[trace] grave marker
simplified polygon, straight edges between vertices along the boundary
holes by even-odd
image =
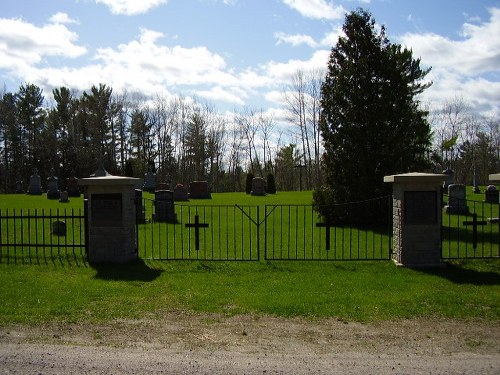
[[[190,185],[190,191],[189,198],[194,199],[211,199],[211,194],[208,187],[208,182],[206,181],[193,181]]]
[[[252,179],[252,186],[251,195],[256,196],[266,196],[265,181],[262,177],[256,177]]]
[[[30,180],[28,189],[27,194],[32,195],[42,195],[43,193],[41,182],[41,179],[36,168],[33,171],[33,175],[30,176]]]

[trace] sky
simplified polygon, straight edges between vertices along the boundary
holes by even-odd
[[[22,83],[32,83],[41,87],[49,99],[53,88],[65,86],[81,92],[101,83],[111,86],[115,92],[139,92],[149,97],[179,95],[213,103],[221,112],[249,108],[278,113],[281,109],[282,93],[293,74],[300,70],[326,71],[328,57],[340,34],[346,13],[359,7],[369,10],[377,23],[385,25],[390,41],[412,49],[414,58],[420,58],[423,67],[433,67],[428,77],[434,84],[424,94],[422,100],[432,108],[440,108],[445,102],[458,98],[464,100],[475,112],[488,116],[500,114],[500,0],[193,0],[17,0],[0,2],[0,85],[9,92],[16,92]]]

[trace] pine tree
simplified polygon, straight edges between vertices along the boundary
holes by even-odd
[[[327,74],[322,88],[320,128],[324,146],[323,165],[327,185],[314,193],[314,204],[322,216],[330,217],[333,204],[363,200],[388,194],[388,187],[382,182],[385,175],[423,170],[427,167],[426,154],[431,144],[431,130],[426,118],[427,113],[421,110],[417,98],[431,83],[420,83],[431,69],[420,69],[420,60],[413,59],[411,51],[396,44],[392,44],[388,41],[383,25],[377,33],[375,22],[370,13],[360,9],[347,15],[343,28],[345,36],[340,37],[329,58]]]

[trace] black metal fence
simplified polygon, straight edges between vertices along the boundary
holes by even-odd
[[[499,248],[500,248],[499,221],[499,204],[465,200],[460,202],[460,207],[467,207],[467,209],[457,210],[464,212],[455,214],[447,213],[443,207],[442,226],[442,259],[449,259],[488,258],[496,258],[500,257]]]
[[[175,219],[171,222],[159,222],[154,220],[155,212],[154,201],[143,199],[145,221],[137,226],[137,239],[139,256],[144,259],[171,260],[219,260],[223,261],[296,260],[390,260],[392,245],[392,230],[390,217],[375,225],[361,223],[350,225],[340,222],[323,222],[311,205],[272,205],[260,206],[175,204]],[[85,237],[86,217],[85,209],[2,209],[0,213],[0,263],[45,263],[61,261],[78,263],[87,261],[85,247],[87,242]],[[499,205],[468,200],[469,214],[448,214],[443,208],[442,229],[442,259],[498,258],[500,245]],[[352,207],[356,212],[371,211],[374,205],[390,207],[392,197],[385,197],[375,200],[354,203]]]
[[[253,206],[194,205],[174,204],[175,219],[170,222],[156,222],[154,217],[167,217],[172,215],[158,215],[155,211],[154,201],[143,199],[144,215],[144,223],[137,226],[139,255],[143,259],[172,260],[236,260],[240,261],[277,260],[375,260],[390,259],[392,240],[390,216],[391,197],[383,197],[378,199],[351,204],[350,209],[359,211],[372,210],[375,205],[385,207],[386,216],[376,224],[361,223],[356,225],[323,222],[311,205],[279,205]]]
[[[86,262],[85,237],[85,214],[84,209],[5,209],[0,211],[0,262],[9,263],[51,263],[59,261],[73,263],[79,263]]]

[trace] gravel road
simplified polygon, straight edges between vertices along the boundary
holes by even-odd
[[[417,319],[394,322],[384,322],[365,324],[339,321],[334,319],[309,320],[297,318],[289,319],[264,316],[241,315],[230,317],[217,315],[176,313],[172,312],[160,319],[131,321],[117,321],[101,325],[65,324],[50,324],[39,326],[13,326],[0,328],[0,374],[262,374],[500,374],[500,322],[457,321],[446,319]]]

